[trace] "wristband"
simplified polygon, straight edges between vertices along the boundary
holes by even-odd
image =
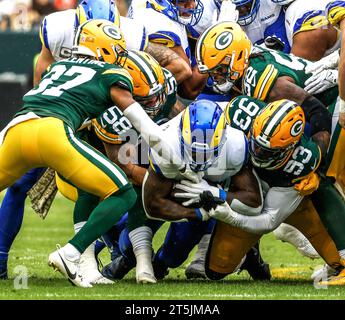
[[[222,200],[226,201],[227,197],[227,192],[222,189],[219,189],[219,196]]]
[[[340,98],[339,108],[339,112],[341,113],[345,113],[345,102],[344,100]]]

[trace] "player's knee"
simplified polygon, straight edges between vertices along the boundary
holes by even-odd
[[[110,196],[113,197],[119,197],[123,199],[125,203],[126,209],[126,211],[130,210],[134,205],[137,199],[137,194],[131,184],[129,184],[125,186],[124,190],[122,190],[115,192]]]

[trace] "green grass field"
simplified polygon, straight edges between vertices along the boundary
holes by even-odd
[[[169,274],[165,279],[154,285],[137,285],[135,281],[135,275],[132,270],[124,279],[112,285],[95,286],[89,289],[84,289],[73,287],[58,273],[53,271],[47,264],[47,260],[49,253],[55,250],[56,243],[65,244],[73,233],[72,222],[72,210],[73,204],[62,197],[58,195],[47,218],[43,222],[27,205],[22,229],[13,246],[10,257],[9,266],[9,272],[10,280],[0,281],[0,299],[101,299],[165,299],[198,299],[207,300],[234,299],[238,300],[251,299],[301,299],[305,300],[314,299],[345,299],[344,287],[334,287],[326,289],[315,289],[310,277],[315,267],[323,264],[321,260],[312,260],[302,257],[291,245],[275,240],[272,234],[264,236],[261,245],[262,254],[265,260],[270,263],[273,278],[271,282],[267,283],[254,282],[245,271],[239,275],[235,274],[227,277],[224,281],[215,282],[204,280],[187,280],[183,274],[188,261],[179,268],[170,270]],[[23,265],[28,271],[28,289],[15,289],[15,278],[21,271]],[[154,237],[154,247],[158,248],[164,236],[165,227]],[[102,253],[102,263],[108,263],[110,259],[105,249]]]

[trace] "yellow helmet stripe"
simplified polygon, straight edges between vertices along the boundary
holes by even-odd
[[[190,119],[189,109],[188,107],[185,111],[185,112],[183,115],[182,133],[182,136],[186,144],[191,144],[191,136]]]
[[[224,114],[222,114],[214,131],[213,137],[210,144],[210,147],[213,148],[219,145],[219,144],[224,133],[225,132],[221,132],[225,129],[225,126],[226,122]]]
[[[266,99],[268,93],[271,88],[273,82],[276,78],[278,74],[278,70],[273,66],[275,65],[269,64],[265,69],[263,73],[259,79],[258,83],[255,89],[253,97],[263,101]]]
[[[266,136],[268,137],[272,136],[272,134],[276,129],[281,121],[283,117],[291,111],[292,111],[296,104],[295,102],[289,100],[285,100],[287,101],[282,104],[281,105],[281,101],[275,102],[276,106],[280,107],[275,110],[270,119],[264,126],[261,132]]]
[[[152,84],[157,82],[158,79],[157,78],[150,64],[148,64],[146,60],[141,57],[140,54],[136,54],[135,52],[128,51],[128,58],[132,60],[136,65],[140,66],[143,70],[145,75],[148,79],[149,80],[148,83]]]
[[[204,44],[204,40],[209,33],[210,31],[210,29],[214,28],[214,26],[210,26],[209,28],[205,30],[201,36],[199,38],[196,44],[195,55],[197,60],[201,59],[202,57],[202,48]]]

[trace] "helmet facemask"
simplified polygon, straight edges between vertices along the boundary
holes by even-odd
[[[239,15],[238,24],[242,26],[246,26],[252,23],[255,19],[257,15],[260,5],[260,0],[232,0],[232,2],[236,5],[236,9],[239,11]]]
[[[249,150],[253,165],[257,167],[272,170],[276,169],[282,166],[287,162],[293,151],[303,135],[305,124],[305,116],[303,110],[296,102],[285,99],[281,99],[273,102],[267,105],[256,117],[251,128],[249,142]]]
[[[295,146],[295,143],[285,148],[270,148],[266,147],[258,141],[260,139],[255,139],[252,132],[249,141],[249,151],[251,158],[252,163],[255,167],[262,168],[269,170],[273,170],[280,167],[290,156]]]
[[[221,151],[226,139],[224,134],[221,142],[216,148],[210,148],[208,144],[194,141],[190,146],[184,144],[183,154],[182,154],[184,158],[189,165],[192,171],[197,172],[201,171],[205,171],[213,165],[218,158],[221,152]]]
[[[160,111],[165,103],[166,103],[167,97],[167,87],[165,82],[164,85],[160,84],[156,84],[153,89],[152,87],[148,96],[143,97],[134,95],[134,99],[140,104],[151,119],[155,117]]]
[[[204,8],[203,3],[199,0],[171,0],[171,2],[176,11],[177,19],[178,22],[184,25],[194,26],[195,25],[200,21]],[[192,4],[193,2],[195,5],[194,7]],[[189,5],[189,7],[185,7]]]

